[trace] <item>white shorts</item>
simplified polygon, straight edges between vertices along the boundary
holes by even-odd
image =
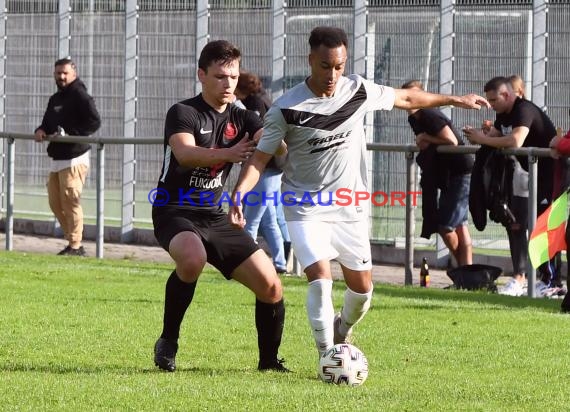
[[[288,221],[287,224],[294,252],[303,269],[318,261],[335,259],[341,264],[350,269],[360,271],[372,269],[368,219],[359,221],[341,222],[303,221]]]

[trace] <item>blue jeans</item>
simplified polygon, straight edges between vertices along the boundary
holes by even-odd
[[[284,242],[291,242],[286,221],[284,216],[283,205],[280,201],[276,208],[277,218],[277,220]],[[263,220],[264,218],[265,220],[265,214],[264,216]]]
[[[441,190],[438,202],[438,227],[451,231],[455,230],[458,226],[467,224],[469,208],[470,174],[462,174],[464,175],[451,176],[447,188]]]
[[[283,239],[280,228],[277,221],[277,215],[276,206],[273,198],[279,200],[282,172],[276,169],[266,169],[260,177],[259,181],[252,190],[257,193],[256,199],[261,200],[256,205],[245,205],[244,210],[244,216],[246,220],[245,229],[255,241],[259,232],[266,241],[273,259],[274,266],[279,270],[286,270]],[[269,199],[262,201],[264,197],[265,193]]]

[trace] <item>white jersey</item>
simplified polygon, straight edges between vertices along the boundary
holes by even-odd
[[[333,97],[316,97],[303,81],[275,101],[265,117],[263,136],[256,148],[265,153],[274,154],[283,138],[288,148],[288,154],[284,169],[282,189],[282,199],[287,220],[353,221],[368,217],[368,206],[362,203],[357,207],[354,201],[349,203],[346,196],[353,196],[356,191],[367,191],[365,154],[366,144],[364,129],[364,118],[367,112],[377,110],[392,110],[395,100],[394,88],[378,85],[357,75],[339,78]]]

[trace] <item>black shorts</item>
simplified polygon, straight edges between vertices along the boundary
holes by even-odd
[[[191,231],[199,236],[207,253],[207,261],[220,271],[227,279],[231,279],[231,273],[250,256],[260,248],[245,230],[237,229],[231,226],[228,221],[226,213],[214,212],[197,212],[193,210],[166,207],[154,207],[152,213],[155,236],[160,245],[168,252],[171,239],[180,232]]]

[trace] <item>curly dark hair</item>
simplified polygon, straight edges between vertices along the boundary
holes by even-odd
[[[342,46],[348,47],[348,38],[346,32],[342,29],[334,27],[323,26],[319,26],[312,30],[309,38],[309,44],[312,50],[316,50],[319,46],[323,45],[328,48],[336,48]]]

